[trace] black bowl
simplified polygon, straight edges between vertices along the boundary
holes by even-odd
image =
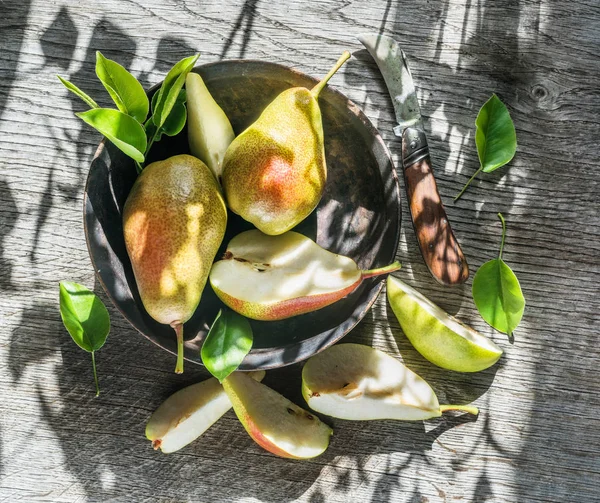
[[[295,229],[311,238],[328,250],[353,258],[363,270],[393,263],[397,250],[401,218],[400,195],[397,176],[389,153],[376,129],[354,103],[335,90],[326,87],[319,97],[323,120],[328,177],[325,193],[316,211]],[[97,275],[109,298],[132,325],[150,340],[172,353],[176,353],[176,338],[172,329],[153,320],[146,312],[141,302],[124,242],[122,227],[122,209],[137,175],[133,162],[109,142],[103,141],[97,150],[89,172],[84,199],[85,230],[89,253]],[[374,302],[382,288],[382,278],[373,278],[366,281],[351,295],[332,305],[315,312],[276,322],[251,321],[254,333],[254,347],[241,366],[243,370],[276,368],[303,360],[333,344],[354,328]],[[267,104],[286,88],[297,86],[313,87],[317,80],[281,65],[259,61],[240,60],[218,62],[197,67],[193,70],[201,75],[213,96],[228,116],[236,133],[240,133],[258,117]],[[200,349],[204,338],[221,305],[208,282],[195,315],[184,325],[185,359],[201,364]],[[148,163],[182,153],[189,153],[186,128],[177,137],[165,137],[153,147]],[[239,232],[253,227],[230,211],[227,232],[219,257],[228,241]]]

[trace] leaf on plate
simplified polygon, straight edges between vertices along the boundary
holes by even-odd
[[[118,110],[102,108],[97,108],[84,112],[75,114],[85,122],[96,129],[105,136],[127,155],[140,163],[144,162],[144,152],[146,148],[147,140],[145,131],[142,125],[132,117]]]
[[[100,51],[96,51],[96,74],[108,92],[120,111],[132,117],[141,123],[145,120],[149,110],[149,102],[146,94],[142,86],[135,77],[122,66],[116,62],[106,58],[102,55]]]
[[[502,222],[503,230],[499,258],[488,261],[479,268],[473,280],[472,293],[475,304],[483,319],[495,329],[510,336],[520,323],[524,312],[525,300],[518,279],[512,270],[502,259],[502,254],[506,230],[505,222],[501,214],[498,214]]]
[[[58,78],[65,87],[70,91],[76,95],[81,99],[89,106],[93,109],[95,108],[99,108],[98,104],[88,95],[72,83],[69,81],[57,75]]]
[[[153,110],[153,121],[159,128],[164,124],[176,102],[183,87],[187,75],[193,68],[200,55],[196,55],[186,58],[177,63],[169,72],[165,78],[158,92],[158,96],[156,99],[156,105]]]
[[[239,314],[229,309],[223,309],[218,314],[210,329],[201,349],[201,358],[207,369],[221,382],[230,374],[237,369],[252,347],[253,339],[252,329],[248,320]]]

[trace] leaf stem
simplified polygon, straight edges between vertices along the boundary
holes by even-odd
[[[469,413],[473,415],[479,415],[479,410],[476,406],[468,405],[440,405],[440,412],[453,411],[461,411]]]
[[[177,339],[177,361],[175,371],[175,373],[179,374],[183,373],[184,359],[183,333],[183,323],[176,323],[171,325],[175,331]]]
[[[94,378],[96,390],[96,397],[99,396],[100,392],[98,379],[97,374],[95,358],[95,352],[91,350],[91,354],[93,371]]]
[[[481,165],[479,168],[472,176],[464,186],[457,196],[454,198],[453,202],[456,202],[463,194],[466,190],[467,188],[474,179],[482,170]]]
[[[146,158],[149,153],[152,146],[155,141],[157,135],[160,129],[160,128],[157,127],[154,133],[147,146],[146,150],[144,154],[144,158]]]
[[[498,259],[502,259],[503,247],[504,247],[506,232],[506,225],[505,220],[502,214],[498,212],[498,217],[500,218],[502,225],[502,236]]]

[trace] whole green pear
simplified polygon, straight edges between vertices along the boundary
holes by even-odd
[[[215,256],[224,237],[227,219],[226,207],[216,180],[209,168],[201,160],[189,155],[178,155],[148,165],[137,178],[126,201],[123,213],[123,225],[125,242],[142,302],[148,314],[158,322],[170,325],[176,331],[178,346],[177,365],[175,371],[180,374],[183,370],[183,325],[194,313],[199,303]]]
[[[286,232],[306,218],[317,206],[322,196],[327,177],[322,120],[318,99],[319,94],[331,77],[351,55],[347,51],[323,80],[311,90],[301,87],[290,88],[282,92],[267,106],[258,119],[237,137],[228,147],[223,163],[222,181],[228,205],[231,210],[253,224],[265,234],[276,235]]]

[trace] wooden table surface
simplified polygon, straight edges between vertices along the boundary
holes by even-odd
[[[351,0],[264,1],[99,0],[95,2],[3,0],[0,11],[0,502],[148,501],[389,502],[600,502],[600,389],[598,347],[600,248],[598,145],[600,133],[600,7],[596,1],[504,0],[439,0],[406,2]],[[370,344],[397,356],[431,383],[443,402],[474,402],[482,411],[476,420],[450,414],[424,423],[331,421],[336,432],[325,455],[310,461],[282,460],[258,448],[231,411],[195,443],[170,456],[152,450],[143,433],[148,416],[171,392],[208,376],[204,369],[189,363],[183,377],[173,374],[174,358],[135,332],[108,301],[94,277],[83,234],[82,196],[88,168],[100,136],[72,115],[85,108],[59,84],[55,74],[63,74],[108,106],[108,98],[93,74],[96,49],[132,69],[146,88],[159,81],[176,60],[199,51],[202,63],[231,58],[250,58],[281,63],[318,77],[324,74],[345,48],[355,55],[330,83],[359,105],[379,129],[398,164],[399,141],[392,135],[393,111],[382,78],[354,36],[369,30],[394,36],[408,53],[426,122],[439,189],[473,272],[497,254],[501,231],[497,213],[504,213],[508,227],[504,258],[519,277],[527,303],[524,317],[511,342],[485,324],[474,307],[469,283],[453,290],[436,285],[420,258],[404,199],[404,217],[398,257],[404,267],[397,275],[500,344],[506,353],[494,368],[470,376],[441,370],[421,358],[405,339],[383,296],[346,340]],[[77,348],[61,324],[58,308],[58,281],[70,279],[92,287],[108,304],[113,326],[107,344],[97,355],[102,394],[95,399],[89,355]],[[511,165],[479,178],[456,205],[451,200],[479,165],[473,136],[476,113],[493,91],[507,104],[516,125],[519,148]],[[267,373],[265,383],[301,404],[300,364]]]

